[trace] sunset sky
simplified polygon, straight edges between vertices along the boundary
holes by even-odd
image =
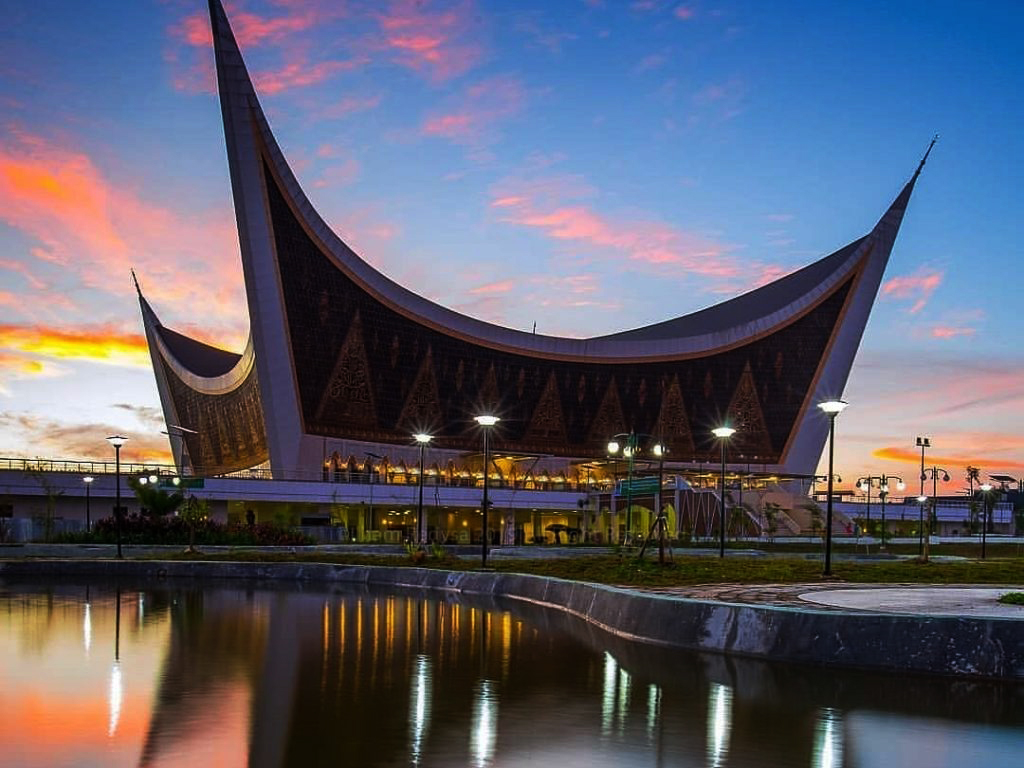
[[[458,311],[521,330],[583,337],[635,327],[714,304],[807,264],[870,230],[914,170],[934,133],[941,135],[911,201],[846,391],[850,407],[837,421],[836,467],[848,486],[861,474],[897,473],[917,487],[917,435],[931,436],[928,462],[948,469],[958,490],[969,462],[989,471],[1024,476],[1024,362],[1020,275],[1024,194],[1024,59],[1020,40],[1024,11],[1021,2],[808,2],[608,0],[414,2],[379,0],[232,0],[226,7],[273,129],[298,178],[324,217],[361,256],[398,282]],[[0,429],[0,457],[111,458],[105,436],[119,431],[132,438],[121,454],[130,460],[170,457],[129,269],[166,325],[240,352],[248,325],[205,0],[0,0]]]

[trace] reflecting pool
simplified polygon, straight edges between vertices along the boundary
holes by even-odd
[[[1024,764],[1024,686],[826,670],[659,649],[618,640],[558,612],[501,601],[351,587],[337,589],[213,586],[169,581],[157,588],[128,584],[0,584],[0,765],[9,766],[418,766],[558,766],[799,766],[809,768],[852,766],[1019,766]]]

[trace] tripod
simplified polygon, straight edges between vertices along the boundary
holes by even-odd
[[[667,521],[663,509],[661,509],[652,523],[647,536],[642,546],[638,555],[638,559],[642,559],[648,546],[652,541],[657,531],[659,556],[659,563],[664,565],[665,559],[665,543],[667,536],[668,528]],[[669,545],[669,554],[671,558],[672,552],[671,545]]]

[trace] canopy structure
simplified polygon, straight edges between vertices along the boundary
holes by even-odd
[[[738,430],[730,442],[730,460],[788,474],[813,474],[828,434],[828,419],[814,405],[841,396],[907,205],[927,156],[870,233],[794,273],[729,301],[657,324],[593,338],[564,338],[528,333],[490,324],[445,308],[392,281],[359,257],[320,217],[300,187],[272,133],[219,0],[210,0],[215,59],[250,321],[250,340],[241,356],[219,350],[163,327],[140,292],[142,311],[166,421],[184,428],[172,443],[178,465],[214,474],[267,463],[275,476],[319,466],[330,452],[374,452],[374,446],[408,446],[413,432],[430,432],[436,449],[458,452],[479,450],[480,438],[472,417],[486,411],[502,417],[492,439],[492,450],[585,460],[604,456],[609,436],[630,431],[658,436],[677,461],[712,461],[719,451],[709,430],[726,423]]]

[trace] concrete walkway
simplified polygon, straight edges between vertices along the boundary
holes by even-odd
[[[645,589],[641,591],[694,599],[712,600],[732,603],[800,607],[840,611],[956,617],[1024,619],[1024,605],[1002,604],[997,599],[1008,592],[1024,592],[1024,586],[1010,586],[946,585],[942,586],[911,584],[892,585],[854,584],[838,584],[834,581],[819,583],[751,585],[715,585]]]

